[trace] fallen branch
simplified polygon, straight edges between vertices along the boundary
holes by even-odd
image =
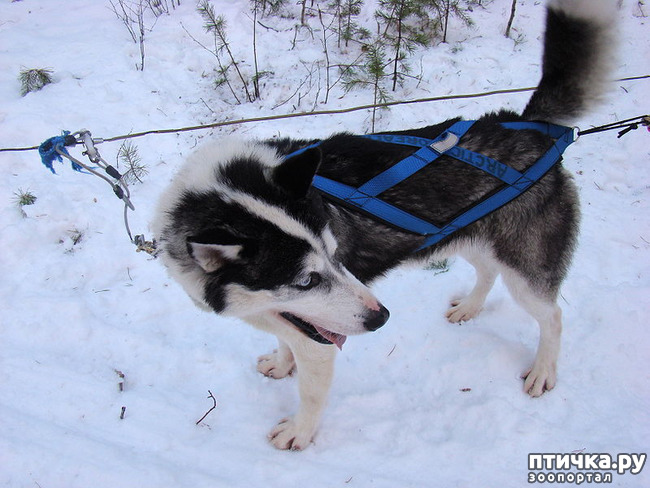
[[[213,403],[213,406],[194,424],[196,425],[200,424],[217,406],[217,401],[210,390],[208,390],[209,396],[206,398],[212,399]]]

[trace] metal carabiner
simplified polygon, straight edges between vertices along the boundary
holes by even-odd
[[[95,141],[92,137],[91,132],[85,129],[82,129],[74,134],[78,137],[78,141],[84,145],[85,149],[86,150],[82,153],[89,158],[92,163],[97,164],[101,158],[98,151],[94,144],[102,141],[100,140]]]

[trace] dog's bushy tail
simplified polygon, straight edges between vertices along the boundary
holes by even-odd
[[[543,61],[542,77],[538,87],[531,98],[523,113],[523,117],[530,120],[546,121],[561,124],[571,124],[602,98],[611,79],[611,69],[614,56],[615,33],[617,12],[616,0],[550,0],[548,6]]]

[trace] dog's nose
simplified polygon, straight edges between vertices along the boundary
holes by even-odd
[[[364,322],[364,328],[369,331],[375,331],[386,323],[388,319],[390,314],[388,310],[384,306],[380,304],[380,308],[377,310],[369,310],[366,314]]]

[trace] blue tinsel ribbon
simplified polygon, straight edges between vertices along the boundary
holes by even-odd
[[[63,160],[62,156],[57,151],[57,149],[67,156],[70,156],[65,146],[66,137],[70,135],[70,131],[63,130],[61,136],[56,136],[48,139],[41,144],[38,149],[43,164],[54,174],[56,174],[52,163],[56,160],[62,162]],[[82,168],[83,167],[73,161],[71,163],[73,170],[81,172]]]

